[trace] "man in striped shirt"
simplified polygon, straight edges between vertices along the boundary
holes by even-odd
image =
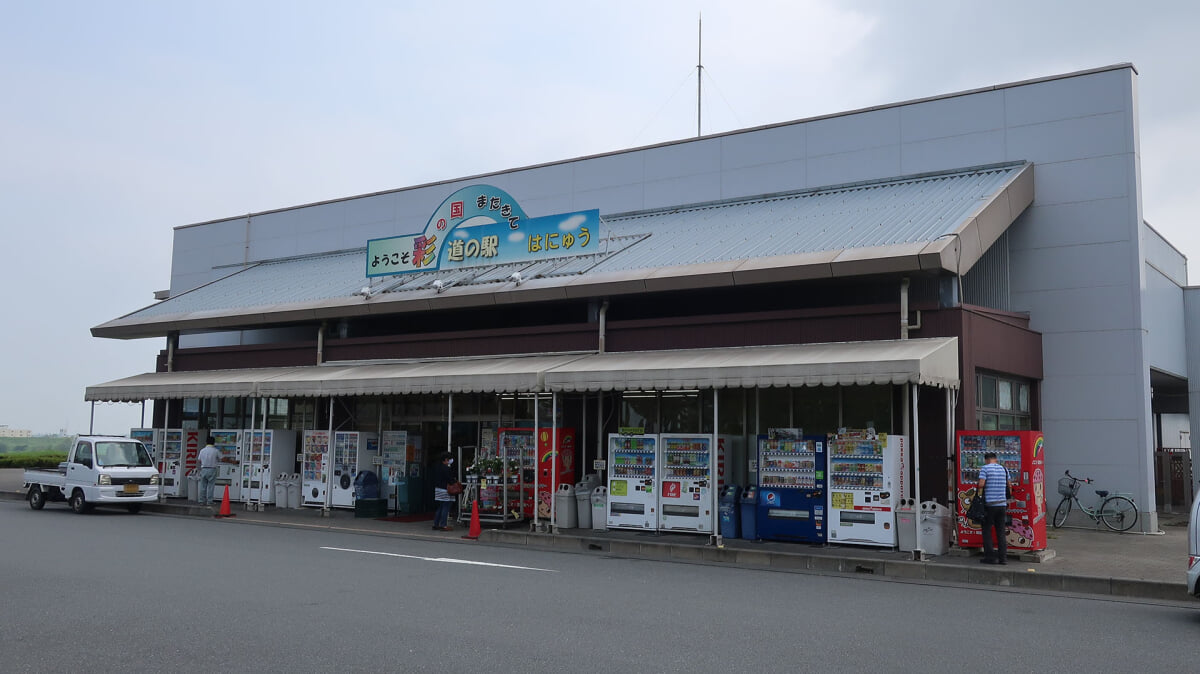
[[[984,553],[981,563],[990,564],[1006,564],[1007,550],[1006,534],[1007,496],[1008,474],[1006,469],[998,463],[995,452],[988,452],[984,454],[986,464],[979,471],[978,489],[983,495],[986,508],[986,516],[982,525]],[[996,543],[994,550],[992,537],[994,531]]]

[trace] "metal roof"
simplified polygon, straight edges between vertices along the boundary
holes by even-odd
[[[623,294],[647,291],[772,282],[781,280],[940,270],[964,274],[1033,200],[1033,166],[1025,162],[669,208],[604,216],[605,230],[600,252],[589,256],[368,279],[364,275],[363,250],[262,262],[92,329],[95,336],[126,338],[161,336],[172,330],[244,327],[352,316]],[[510,277],[520,270],[520,284]]]

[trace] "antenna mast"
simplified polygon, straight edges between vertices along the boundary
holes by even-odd
[[[701,136],[701,99],[702,77],[702,13],[698,17],[698,54],[697,77],[697,137]]]

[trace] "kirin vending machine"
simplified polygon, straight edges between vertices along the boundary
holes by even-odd
[[[985,464],[984,454],[991,452],[997,454],[997,461],[1007,469],[1012,493],[1008,511],[1012,521],[1007,530],[1007,545],[1009,549],[1032,550],[1043,550],[1047,547],[1046,521],[1044,437],[1040,431],[958,431],[956,435],[957,455],[957,543],[962,548],[982,548],[981,526],[964,516],[977,488],[980,468]]]
[[[907,450],[907,440],[900,435],[876,433],[874,429],[841,431],[828,437],[828,542],[860,545],[895,546],[897,541],[894,525],[894,511],[906,494],[907,489],[901,467],[908,463],[901,458]]]
[[[662,434],[660,438],[659,516],[658,529],[712,533],[714,524],[713,507],[713,477],[712,436],[706,435]]]
[[[333,443],[333,482],[331,496],[331,506],[354,508],[355,495],[353,482],[358,470],[370,470],[372,463],[372,458],[378,455],[378,435],[372,432],[335,431]]]
[[[241,466],[242,484],[241,498],[245,502],[250,503],[273,504],[273,488],[275,476],[281,473],[291,474],[294,470],[296,451],[296,435],[295,431],[251,429],[242,431],[242,462]]]
[[[610,434],[609,438],[607,524],[608,528],[655,530],[658,524],[658,498],[656,488],[659,477],[656,469],[658,457],[658,437],[654,435],[632,435]]]
[[[223,498],[224,486],[229,486],[229,493],[231,501],[240,501],[241,487],[240,471],[241,442],[241,432],[237,430],[213,430],[208,433],[214,438],[214,446],[219,454],[218,474],[214,486],[214,494],[217,499]]]
[[[826,540],[826,437],[803,436],[801,429],[770,429],[768,434],[758,436],[758,494],[756,532],[758,538],[774,540],[820,542]]]
[[[160,439],[161,455],[157,460],[159,472],[162,476],[163,492],[168,497],[187,498],[187,485],[186,478],[187,472],[197,467],[197,456],[205,441],[204,431],[196,429],[166,429],[161,432]]]

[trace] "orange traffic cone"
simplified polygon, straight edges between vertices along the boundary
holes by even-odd
[[[231,512],[229,490],[229,485],[225,485],[224,495],[219,513],[213,516],[219,518],[235,517],[235,515]]]
[[[472,509],[471,520],[467,536],[463,536],[463,539],[476,540],[480,537],[481,531],[481,527],[478,506],[478,500],[476,499],[472,501]]]

